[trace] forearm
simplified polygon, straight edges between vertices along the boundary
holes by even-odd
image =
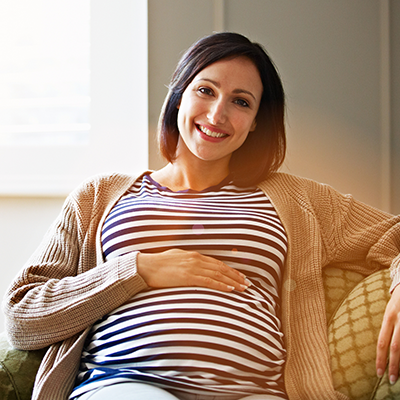
[[[131,253],[98,266],[84,273],[74,276],[67,276],[61,279],[54,279],[36,276],[35,279],[26,277],[30,270],[28,269],[17,279],[5,298],[4,311],[6,318],[6,326],[10,340],[15,347],[23,349],[32,349],[41,348],[65,339],[83,330],[94,323],[95,321],[125,302],[135,294],[144,289],[146,285],[136,270],[136,253]]]

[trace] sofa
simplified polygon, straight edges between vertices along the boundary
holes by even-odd
[[[327,331],[332,363],[332,378],[336,390],[345,394],[352,400],[379,400],[400,399],[400,380],[394,385],[390,385],[387,373],[379,380],[376,375],[375,364],[376,344],[385,307],[389,297],[390,278],[388,270],[382,270],[375,273],[366,278],[358,273],[333,267],[328,267],[323,270],[323,279],[325,290],[327,322]],[[29,400],[31,396],[35,375],[46,350],[28,351],[22,351],[12,348],[7,341],[4,333],[0,333],[0,400]]]

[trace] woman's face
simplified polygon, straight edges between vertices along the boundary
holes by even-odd
[[[249,133],[255,129],[256,123],[255,119],[261,99],[263,88],[259,72],[251,60],[245,57],[239,57],[231,59],[223,59],[208,66],[198,73],[183,93],[179,107],[178,116],[178,128],[180,134],[177,151],[177,158],[186,157],[189,161],[194,158],[206,161],[220,161],[227,167],[232,153],[242,145]]]

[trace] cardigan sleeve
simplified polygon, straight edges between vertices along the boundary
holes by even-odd
[[[356,263],[360,268],[360,272],[370,273],[382,268],[391,268],[392,284],[391,291],[400,281],[400,217],[389,214],[356,200],[350,195],[343,195],[326,185],[319,185],[318,194],[314,198],[315,209],[317,210],[317,217],[323,233],[329,263]]]
[[[70,195],[66,202],[60,215],[50,228],[40,246],[17,276],[5,295],[3,306],[6,319],[6,329],[11,343],[17,348],[28,350],[42,348],[68,338],[92,325],[95,321],[125,302],[136,293],[144,289],[147,285],[137,273],[136,266],[136,253],[131,253],[96,266],[95,238],[96,222],[99,218],[91,201],[81,199],[77,200],[75,195]],[[80,197],[88,197],[87,193]]]

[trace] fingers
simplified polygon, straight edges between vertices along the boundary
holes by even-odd
[[[199,282],[195,286],[203,286],[224,291],[230,291],[234,290],[243,291],[247,289],[251,284],[244,274],[232,268],[220,261],[212,259],[210,264],[205,267],[197,277]]]
[[[388,374],[390,383],[393,384],[397,381],[399,373],[400,351],[400,344],[399,329],[393,329],[392,319],[389,317],[384,320],[379,337],[377,346],[376,369],[378,377],[382,377],[386,368],[388,354],[389,356],[389,365]]]
[[[395,329],[393,334],[391,343],[390,347],[389,364],[389,379],[391,384],[393,384],[397,381],[399,374],[400,351],[400,341],[398,329]]]
[[[185,256],[187,256],[189,260],[186,260],[187,266],[185,273],[188,280],[187,282],[187,286],[199,286],[224,291],[230,291],[235,290],[244,291],[252,284],[246,279],[245,275],[231,267],[221,261],[211,257],[203,255],[197,252],[186,252]]]
[[[387,362],[388,350],[389,352],[390,338],[391,338],[393,329],[392,329],[384,318],[379,336],[377,344],[376,368],[377,375],[380,379],[383,376],[386,368]]]
[[[225,292],[235,290],[244,291],[252,284],[246,279],[245,275],[224,263],[212,257],[206,256],[196,252],[185,251],[177,249],[173,249],[161,253],[151,254],[139,253],[137,260],[137,271],[150,287],[158,287],[197,286],[220,290]]]
[[[382,377],[386,368],[388,355],[389,357],[389,365],[388,372],[390,383],[394,384],[397,380],[399,376],[400,352],[400,291],[397,287],[393,292],[390,300],[386,308],[378,340],[377,347],[376,368],[378,377]]]

